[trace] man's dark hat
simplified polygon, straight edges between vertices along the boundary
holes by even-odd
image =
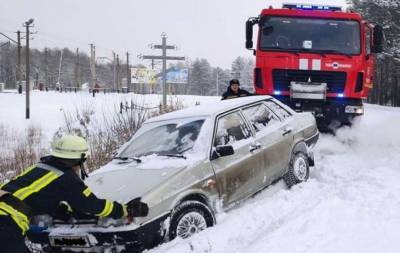
[[[233,79],[230,81],[230,85],[235,84],[241,85],[240,84],[240,83],[238,79]]]

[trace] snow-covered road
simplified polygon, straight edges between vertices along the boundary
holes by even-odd
[[[218,224],[186,240],[177,239],[150,251],[151,253],[172,252],[176,253],[183,252],[270,252],[289,252],[325,253],[332,252],[363,252],[399,252],[398,242],[400,234],[400,109],[368,105],[366,109],[366,115],[351,128],[341,129],[336,136],[323,135],[315,148],[316,166],[312,169],[309,181],[288,190],[282,181],[266,189],[234,210],[218,215]]]

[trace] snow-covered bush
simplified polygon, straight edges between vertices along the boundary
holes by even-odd
[[[38,161],[39,157],[47,152],[43,143],[43,133],[41,127],[29,126],[24,133],[19,133],[14,130],[1,125],[0,126],[0,183],[13,177],[21,172],[27,167]]]

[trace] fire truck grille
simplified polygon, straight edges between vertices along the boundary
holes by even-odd
[[[290,91],[290,81],[301,82],[324,83],[328,84],[327,85],[328,92],[335,93],[343,93],[345,88],[347,73],[345,72],[323,71],[297,70],[278,69],[274,69],[272,73],[274,88],[274,90],[285,91]]]

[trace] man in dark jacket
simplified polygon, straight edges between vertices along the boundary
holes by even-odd
[[[238,79],[232,79],[230,82],[230,84],[226,91],[222,96],[222,100],[247,96],[251,95],[252,94],[243,89],[240,89],[240,83]]]
[[[0,252],[29,252],[24,241],[25,234],[29,227],[29,220],[32,216],[42,214],[51,214],[56,212],[62,202],[67,202],[70,208],[74,211],[95,215],[99,217],[109,217],[117,219],[126,217],[130,219],[134,217],[148,216],[148,206],[138,198],[124,204],[104,199],[97,198],[85,184],[78,175],[79,171],[82,169],[88,153],[88,146],[86,142],[83,138],[76,136],[65,136],[54,142],[50,156],[41,158],[40,162],[28,168],[20,175],[0,187]]]

